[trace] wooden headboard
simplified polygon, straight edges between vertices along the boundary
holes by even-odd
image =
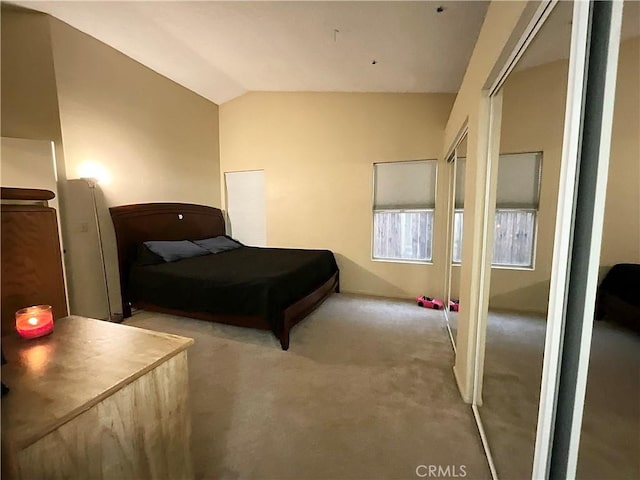
[[[120,285],[124,318],[131,316],[131,308],[127,293],[129,274],[132,263],[136,258],[138,246],[146,241],[157,240],[194,240],[208,238],[225,234],[225,221],[221,210],[213,207],[192,204],[178,203],[148,203],[113,207],[109,209],[113,223],[116,237],[120,278]]]

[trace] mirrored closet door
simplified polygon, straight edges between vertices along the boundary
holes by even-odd
[[[595,317],[593,328],[577,469],[577,479],[640,479],[640,198],[640,71],[640,2],[624,2],[622,16],[622,31],[618,62],[606,199]]]
[[[492,258],[484,351],[484,368],[476,395],[481,401],[479,411],[499,479],[518,479],[531,478],[534,453],[545,341],[546,323],[552,265],[567,93],[573,2],[558,2],[494,97],[493,106],[502,104],[497,170],[492,187],[496,204],[492,205],[493,227],[489,251]]]
[[[467,134],[465,130],[447,160],[450,171],[449,192],[449,235],[450,241],[447,256],[447,271],[445,290],[445,314],[447,321],[447,325],[452,343],[455,351],[459,309],[461,308],[459,299],[460,281],[460,274],[462,259],[462,249],[464,214],[465,170],[467,143]]]

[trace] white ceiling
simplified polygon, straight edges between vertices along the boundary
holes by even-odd
[[[145,2],[42,2],[18,1],[18,5],[47,13],[98,39],[187,88],[219,104],[250,91],[437,92],[457,92],[484,18],[488,1],[443,1],[444,13],[435,12],[440,3],[391,1],[387,2],[324,1],[276,2],[269,1]]]

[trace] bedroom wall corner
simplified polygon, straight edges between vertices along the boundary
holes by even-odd
[[[2,3],[0,16],[1,24],[1,55],[1,99],[1,134],[3,138],[3,155],[10,152],[16,162],[12,167],[12,180],[2,177],[2,186],[31,187],[43,179],[52,180],[56,183],[56,199],[50,203],[58,212],[60,233],[63,243],[68,236],[65,226],[66,170],[59,111],[59,107],[51,41],[50,28],[47,15],[12,5]],[[43,164],[41,171],[31,171],[35,164],[23,165],[20,153],[29,153],[28,149],[6,149],[5,140],[15,146],[20,142],[24,147],[32,141],[53,142],[54,150],[55,170],[51,173],[51,166]],[[24,183],[15,183],[17,178],[25,179]],[[68,280],[67,272],[64,264],[65,280]],[[66,294],[70,295],[67,283]]]
[[[48,16],[43,14],[3,3],[1,7],[1,57],[1,137],[31,140],[44,140],[54,142],[59,196],[58,201],[62,209],[64,198],[65,167],[58,99]]]
[[[3,3],[0,18],[2,23],[0,44],[2,49],[0,56],[2,77],[0,106],[2,122],[0,123],[3,137],[28,140],[45,140],[54,143],[55,162],[57,179],[57,202],[62,225],[60,227],[64,236],[64,201],[66,170],[62,140],[62,127],[60,123],[60,115],[51,41],[51,33],[48,15]],[[46,172],[33,172],[36,176],[50,174]],[[25,185],[11,185],[19,188]]]
[[[218,131],[218,106],[157,73],[101,42],[52,17],[47,17],[49,21],[67,179],[71,180],[86,176],[103,176],[96,192],[112,310],[114,314],[121,312],[115,236],[108,208],[117,205],[152,202],[183,202],[220,207],[220,178]],[[77,266],[72,272],[84,272],[72,282],[80,288],[72,294],[90,297],[100,294],[82,286],[96,283],[86,279],[86,275],[101,275],[102,269],[99,254],[83,255],[87,246],[68,250],[68,262]],[[75,236],[73,246],[96,242],[91,230],[76,222],[67,228]],[[84,197],[69,199],[68,208],[83,210],[70,213],[69,218],[79,219],[87,216],[82,202],[89,201]],[[96,299],[91,311],[103,310],[104,299]]]
[[[39,140],[59,140],[61,136],[57,94],[48,20],[47,15],[8,5],[3,3],[1,7],[1,63],[2,69],[1,96],[2,136],[6,137]]]
[[[251,92],[220,106],[221,171],[264,170],[266,183],[266,217],[268,246],[329,249],[334,251],[340,267],[341,291],[353,293],[402,298],[412,298],[419,294],[442,296],[442,269],[444,265],[440,245],[444,238],[442,216],[447,193],[441,188],[437,191],[433,264],[419,264],[376,261],[371,260],[372,224],[373,164],[377,162],[440,158],[444,128],[455,96],[450,94],[317,93],[303,92]]]

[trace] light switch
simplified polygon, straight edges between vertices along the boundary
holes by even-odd
[[[80,232],[82,233],[86,233],[89,231],[89,227],[88,222],[81,222],[80,225]]]

